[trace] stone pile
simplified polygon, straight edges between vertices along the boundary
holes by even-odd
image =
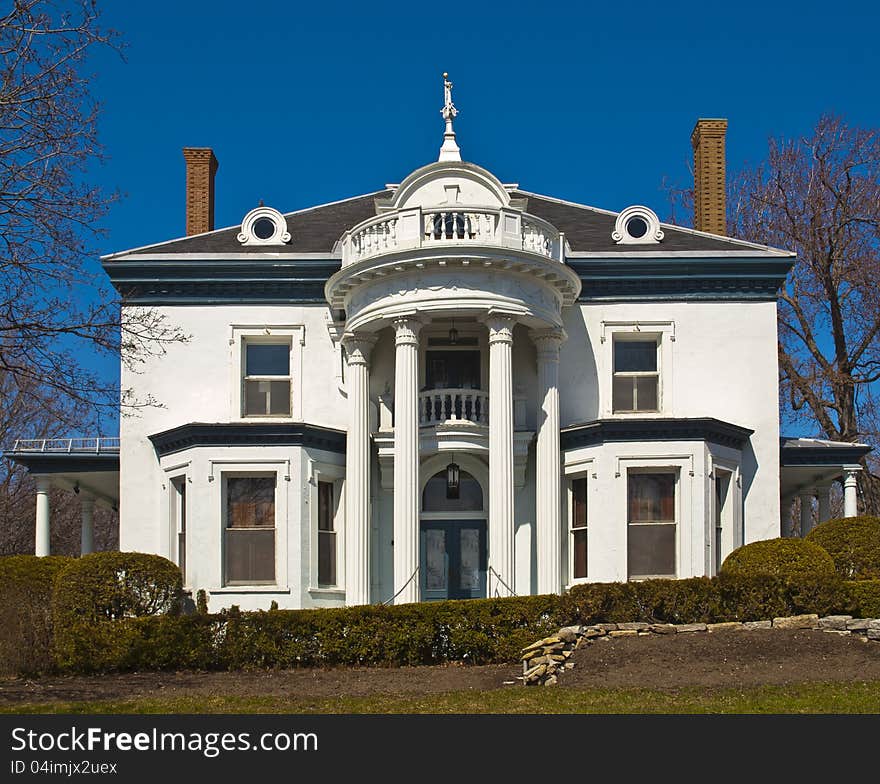
[[[739,622],[672,624],[638,622],[618,623],[603,623],[586,626],[575,625],[561,628],[557,633],[539,640],[523,649],[521,659],[524,673],[518,678],[526,685],[554,685],[563,671],[574,667],[574,662],[570,661],[573,651],[597,641],[605,641],[620,637],[639,637],[659,635],[762,629],[797,629],[812,630],[841,635],[855,635],[865,641],[880,641],[880,619],[854,618],[848,615],[835,615],[820,617],[814,613],[796,616],[780,617],[770,620]]]

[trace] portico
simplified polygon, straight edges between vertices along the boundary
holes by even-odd
[[[564,263],[564,237],[548,222],[527,213],[508,187],[483,168],[461,161],[452,126],[451,85],[447,85],[446,132],[440,160],[411,173],[377,209],[378,215],[352,228],[341,237],[342,269],[328,280],[325,293],[332,309],[345,312],[344,339],[349,374],[351,415],[346,522],[349,541],[362,541],[367,534],[370,432],[354,424],[368,421],[370,400],[361,392],[369,358],[363,347],[384,329],[394,335],[393,423],[375,435],[383,474],[383,486],[393,490],[393,542],[394,602],[419,602],[420,462],[442,452],[475,455],[488,464],[488,591],[509,596],[515,584],[514,482],[522,475],[530,441],[536,435],[517,420],[518,401],[512,360],[515,328],[523,324],[536,350],[538,382],[536,508],[539,590],[560,592],[560,481],[558,351],[566,337],[562,327],[562,308],[574,303],[580,291],[580,280]],[[420,369],[420,358],[431,357],[442,368],[441,350],[451,351],[462,328],[473,336],[475,366],[488,365],[488,372],[474,376],[464,355],[451,356],[454,385],[441,385],[434,366]],[[354,585],[369,585],[369,559],[357,554],[346,564]],[[423,337],[439,326],[452,337]],[[358,591],[346,598],[349,604],[363,603],[364,596]]]

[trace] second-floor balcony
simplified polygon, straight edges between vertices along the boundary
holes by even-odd
[[[362,222],[347,232],[341,239],[343,267],[374,257],[406,250],[429,248],[435,249],[474,246],[504,248],[532,253],[545,258],[562,261],[564,237],[552,225],[540,218],[512,208],[496,208],[455,206],[455,208],[432,208],[414,207],[388,212]]]
[[[419,394],[419,425],[430,426],[447,422],[466,421],[482,425],[488,425],[488,393],[478,390],[461,388],[463,389],[437,389],[425,390]]]

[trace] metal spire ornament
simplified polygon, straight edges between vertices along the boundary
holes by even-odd
[[[458,112],[452,101],[452,90],[453,84],[448,79],[448,73],[443,72],[444,86],[444,106],[441,112],[446,124],[443,143],[440,149],[438,161],[461,161],[460,149],[457,144],[453,127],[453,120],[457,116]]]

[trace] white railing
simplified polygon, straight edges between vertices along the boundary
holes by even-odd
[[[453,209],[415,207],[377,216],[360,223],[342,237],[342,266],[386,253],[416,248],[431,247],[451,243],[502,247],[520,250],[562,261],[563,237],[553,226],[540,218],[515,210],[503,208],[495,209],[476,207],[472,208],[464,207]]]
[[[68,438],[46,439],[19,439],[14,442],[12,452],[70,453],[85,453],[120,452],[120,439],[116,437],[97,437],[95,438]]]
[[[419,421],[421,425],[434,425],[451,421],[467,421],[484,425],[488,425],[488,393],[479,390],[469,389],[434,389],[419,393]]]

